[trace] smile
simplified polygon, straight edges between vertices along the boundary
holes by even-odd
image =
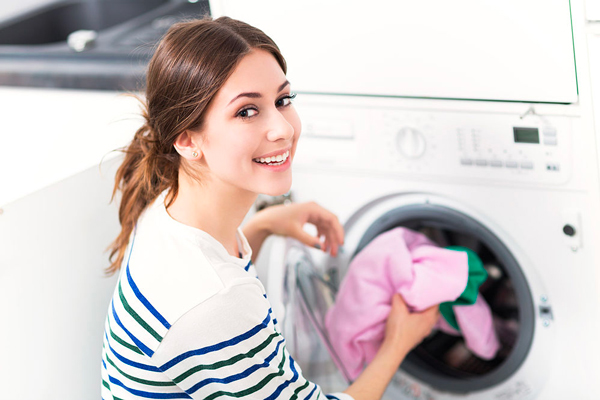
[[[271,166],[282,165],[286,161],[290,154],[289,150],[282,154],[264,158],[257,158],[253,159],[253,161],[259,163],[267,165],[273,165]]]

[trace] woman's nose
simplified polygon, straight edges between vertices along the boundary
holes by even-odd
[[[285,117],[281,112],[278,111],[273,113],[269,121],[267,136],[268,141],[287,140],[292,138],[294,134],[294,129],[292,125]]]

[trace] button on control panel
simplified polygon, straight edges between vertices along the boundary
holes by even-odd
[[[533,169],[534,167],[534,166],[533,162],[525,161],[520,163],[522,164],[520,165],[522,169]]]

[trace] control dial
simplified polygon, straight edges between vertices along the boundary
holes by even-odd
[[[426,141],[424,135],[419,131],[410,127],[401,128],[396,135],[396,145],[401,154],[411,159],[416,159],[420,157],[424,154],[426,147]]]

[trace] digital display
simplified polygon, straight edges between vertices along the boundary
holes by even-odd
[[[533,143],[540,144],[539,137],[539,131],[537,128],[519,127],[513,127],[514,139],[515,143]]]

